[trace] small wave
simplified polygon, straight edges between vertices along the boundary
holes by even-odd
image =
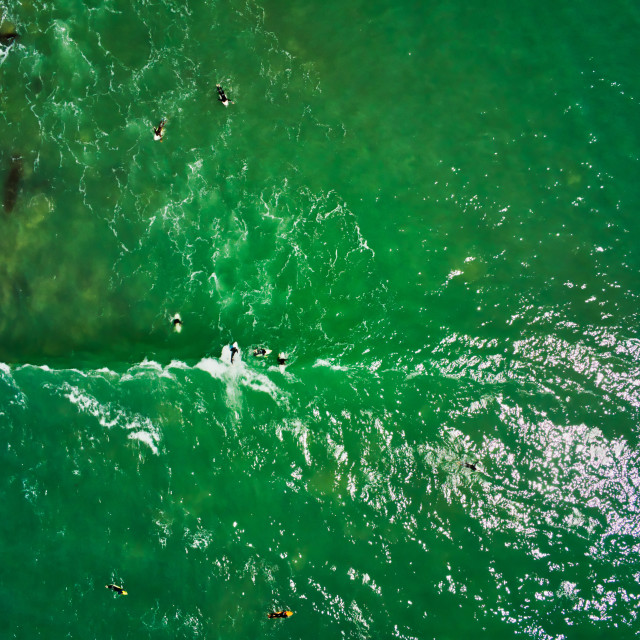
[[[139,431],[133,432],[127,437],[130,439],[137,440],[149,446],[155,455],[159,454],[158,446],[157,448],[156,444],[159,439],[157,434],[147,431]]]
[[[226,345],[220,359],[212,358],[203,358],[193,367],[205,371],[213,378],[229,383],[227,387],[230,394],[234,395],[234,383],[240,384],[260,393],[266,393],[279,404],[286,401],[287,395],[267,376],[251,369],[241,360],[241,354],[235,355],[238,360],[234,360],[234,365],[230,364],[230,349]]]
[[[20,388],[13,375],[10,366],[4,363],[0,363],[0,380],[10,388],[13,396],[9,401],[9,403],[18,405],[24,407],[27,405],[27,397]]]
[[[349,368],[343,365],[335,364],[332,361],[323,359],[317,359],[313,366],[314,367],[326,367],[336,371],[349,371]]]
[[[147,445],[155,455],[159,454],[158,444],[161,440],[160,433],[149,418],[139,415],[132,414],[109,403],[105,404],[100,403],[94,396],[68,383],[64,383],[61,387],[61,394],[78,408],[80,412],[95,417],[101,426],[108,428],[118,427],[132,431],[128,438],[137,440]]]
[[[171,368],[183,368],[175,364],[178,361],[172,361],[169,365],[164,367],[159,363],[145,358],[142,362],[132,367],[121,377],[121,381],[127,381],[142,377],[148,376],[150,373],[158,376],[175,380],[175,376],[170,371]]]

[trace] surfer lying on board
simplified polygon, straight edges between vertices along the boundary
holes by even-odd
[[[175,332],[180,333],[182,329],[182,325],[183,325],[180,314],[176,313],[171,319],[171,323]]]
[[[166,124],[166,120],[167,119],[163,118],[158,125],[158,126],[153,128],[154,134],[154,140],[157,141],[163,141],[164,129]]]
[[[233,104],[233,101],[230,101],[227,97],[225,93],[220,84],[217,84],[216,86],[218,94],[218,99],[226,108],[230,103]]]
[[[262,348],[257,348],[253,350],[253,355],[257,357],[264,357],[270,354],[271,350],[270,349]]]
[[[480,473],[484,475],[487,475],[482,466],[482,463],[479,461],[471,462],[459,460],[458,465],[462,468],[468,469],[474,472]]]
[[[292,611],[284,610],[280,611],[277,611],[271,612],[267,614],[269,619],[280,618],[285,618],[289,617],[294,614],[293,613]]]
[[[120,595],[127,595],[127,593],[122,587],[111,584],[107,585],[106,584],[106,588],[114,591]]]

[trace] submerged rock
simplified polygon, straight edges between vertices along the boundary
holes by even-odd
[[[4,194],[3,203],[5,212],[10,213],[15,206],[23,173],[23,166],[22,157],[15,153],[12,158],[10,171],[4,185]]]
[[[15,27],[12,23],[6,22],[1,24],[0,25],[0,45],[8,45],[10,44],[20,37],[16,31]]]

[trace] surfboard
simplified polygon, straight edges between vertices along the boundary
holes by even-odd
[[[231,347],[228,345],[224,345],[222,348],[220,358],[221,361],[226,364],[235,366],[242,361],[242,352],[239,348],[234,357],[233,364],[231,361]]]

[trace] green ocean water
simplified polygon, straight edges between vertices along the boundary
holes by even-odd
[[[1,439],[0,638],[429,639],[493,638],[572,639],[637,637],[640,592],[639,293],[640,8],[633,2],[536,3],[326,2],[0,0],[0,429]],[[164,142],[154,142],[152,127],[167,118]],[[222,83],[233,105],[218,103],[215,84]],[[268,620],[267,612],[293,610],[289,620]],[[229,365],[228,345],[237,340],[242,353]],[[252,357],[258,345],[273,350],[266,359]],[[121,584],[129,594],[121,597],[103,587]],[[173,332],[170,319],[179,312],[183,331]],[[281,350],[289,357],[284,369],[274,359]]]

